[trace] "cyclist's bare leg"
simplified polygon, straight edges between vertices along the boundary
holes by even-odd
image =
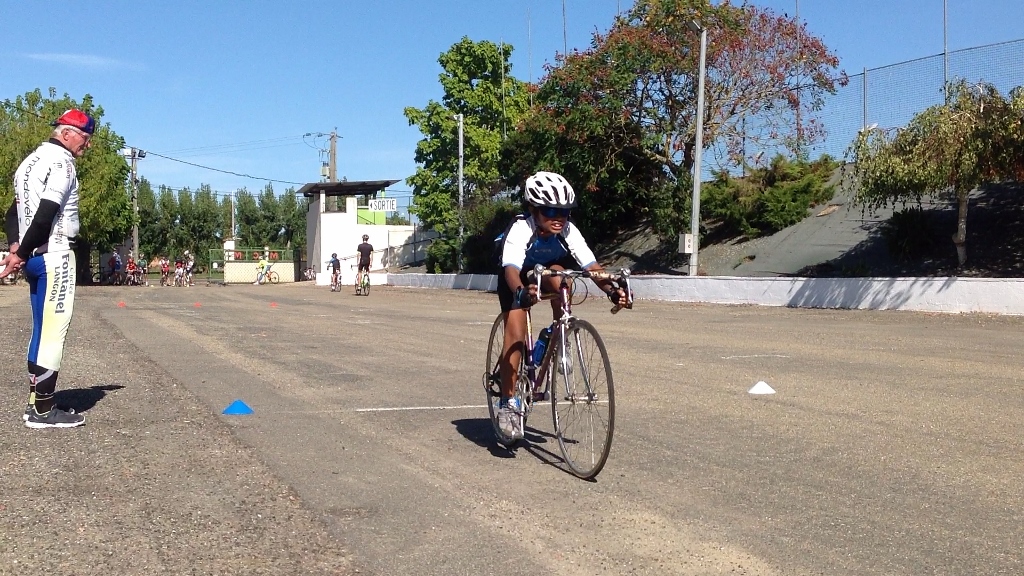
[[[526,332],[527,326],[526,317],[527,311],[519,308],[505,312],[503,351],[500,363],[502,397],[509,398],[513,396],[516,390],[517,369],[525,349]]]
[[[560,278],[553,276],[548,276],[543,278],[540,287],[540,292],[546,294],[551,293],[558,294],[560,286]],[[561,316],[561,305],[562,307],[561,296],[549,300],[552,312],[552,320],[558,320]],[[549,268],[553,270],[564,270],[564,267],[553,263]]]

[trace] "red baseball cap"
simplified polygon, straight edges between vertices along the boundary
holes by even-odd
[[[87,114],[77,109],[71,109],[62,114],[56,121],[52,123],[53,126],[66,125],[79,129],[88,134],[93,134],[95,129],[95,122],[93,118]]]

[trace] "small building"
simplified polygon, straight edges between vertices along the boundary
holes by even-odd
[[[342,263],[342,282],[348,283],[354,280],[358,255],[356,249],[365,234],[369,236],[369,242],[374,248],[370,267],[372,272],[379,272],[424,260],[427,246],[436,234],[425,235],[413,225],[384,225],[384,212],[360,208],[359,199],[372,200],[385,193],[385,189],[400,180],[377,180],[372,181],[317,182],[305,184],[296,192],[308,198],[306,251],[307,265],[315,270],[318,284],[329,284],[329,276],[326,272],[326,265],[332,253],[337,253]],[[339,198],[337,211],[327,211],[327,198]]]

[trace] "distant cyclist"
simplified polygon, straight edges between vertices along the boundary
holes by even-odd
[[[371,257],[373,250],[373,246],[368,243],[369,236],[365,234],[362,237],[362,243],[358,245],[357,250],[359,257],[357,276],[356,282],[357,286],[362,284],[362,274],[368,274],[370,269]]]
[[[526,310],[539,300],[538,280],[526,275],[537,263],[552,269],[584,269],[590,271],[603,271],[583,236],[569,220],[571,209],[576,206],[576,197],[572,187],[559,173],[539,172],[527,178],[522,191],[529,210],[514,219],[499,238],[501,260],[497,293],[504,318],[504,347],[500,363],[502,397],[499,405],[498,424],[503,434],[515,438],[523,438],[523,431],[518,429],[515,413],[521,409],[515,396],[515,372],[524,351],[527,333]],[[605,292],[613,303],[624,306],[628,303],[623,289],[616,289],[610,280],[595,280],[596,285]],[[559,281],[554,276],[543,280],[543,292],[558,293]],[[553,318],[557,319],[561,313],[561,300],[555,297],[551,302]]]
[[[159,264],[161,272],[161,285],[164,286],[169,284],[170,280],[169,275],[170,263],[167,256],[162,256],[159,261]]]
[[[185,262],[184,277],[185,285],[190,286],[194,286],[194,279],[193,277],[195,265],[195,259],[194,255],[190,253],[187,249],[184,253],[185,257]]]
[[[338,290],[339,280],[339,276],[341,264],[336,253],[332,253],[331,258],[327,263],[329,271],[331,269],[331,292]]]
[[[265,278],[267,273],[269,269],[269,263],[265,256],[262,256],[257,264],[257,278],[253,285],[258,285],[262,283]]]
[[[138,282],[138,274],[137,265],[135,259],[129,254],[127,261],[126,270],[126,284],[132,284]]]

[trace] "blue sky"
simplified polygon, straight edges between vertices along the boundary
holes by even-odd
[[[403,179],[415,171],[413,157],[419,131],[408,125],[401,111],[407,106],[421,107],[440,96],[438,56],[460,39],[504,41],[514,46],[513,74],[522,80],[537,79],[563,45],[562,0],[375,0],[293,2],[282,0],[149,2],[0,0],[0,100],[52,86],[79,99],[88,92],[105,108],[105,120],[133,146],[197,164],[260,177],[252,179],[202,169],[150,156],[140,162],[139,172],[155,184],[195,188],[204,183],[224,193],[242,187],[258,192],[268,179],[295,182],[319,181],[323,138],[302,138],[302,134],[339,131],[338,174],[352,180]],[[800,0],[799,17],[841,57],[841,67],[849,73],[939,53],[943,50],[943,0]],[[949,50],[1024,38],[1024,0],[948,0]],[[618,9],[627,10],[631,0],[565,0],[567,47],[586,47],[594,30],[606,31]],[[799,0],[763,0],[755,3],[793,15]],[[391,188],[400,196],[410,188],[402,181]],[[292,184],[274,183],[278,193]]]

